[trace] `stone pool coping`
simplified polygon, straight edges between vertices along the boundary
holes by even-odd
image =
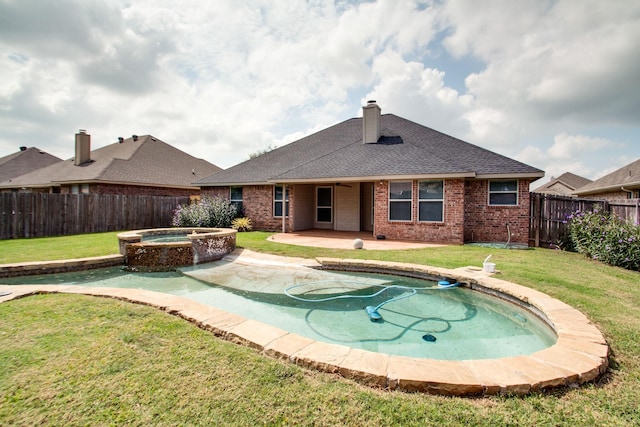
[[[148,290],[116,288],[97,288],[72,285],[0,285],[0,303],[35,294],[50,293],[67,293],[107,297],[152,306],[187,320],[223,339],[253,348],[266,355],[286,360],[304,367],[340,375],[366,385],[394,390],[459,396],[505,394],[523,395],[535,391],[581,384],[595,380],[607,370],[609,348],[603,335],[583,314],[568,305],[541,292],[493,277],[476,268],[467,267],[454,270],[410,264],[361,260],[322,258],[315,260],[293,260],[243,251],[230,257],[232,261],[253,264],[287,263],[301,265],[320,265],[324,268],[358,271],[382,271],[399,274],[443,276],[454,278],[472,288],[510,298],[514,297],[539,314],[550,324],[558,336],[557,342],[552,346],[529,355],[483,360],[443,361],[382,354],[314,340],[181,297]]]
[[[108,267],[119,266],[124,264],[124,256],[119,254],[110,255],[84,258],[60,260],[29,262],[4,264],[0,264],[0,278],[34,275],[59,273],[101,268]]]

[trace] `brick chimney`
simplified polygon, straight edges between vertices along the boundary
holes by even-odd
[[[74,165],[81,165],[91,160],[90,155],[91,148],[90,143],[90,135],[86,133],[85,129],[80,129],[75,136],[75,158]]]
[[[373,143],[377,143],[380,136],[380,120],[381,110],[379,106],[377,105],[375,100],[369,100],[366,106],[363,107],[363,142],[366,144]]]

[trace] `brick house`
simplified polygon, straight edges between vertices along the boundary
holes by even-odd
[[[363,118],[353,118],[195,182],[201,189],[203,195],[219,195],[242,207],[245,216],[249,217],[257,229],[289,232],[310,229],[371,232],[375,237],[402,240],[457,243],[475,241],[527,243],[529,223],[529,184],[544,175],[543,171],[444,134],[392,114],[383,114],[375,101],[370,101],[363,109]]]
[[[600,200],[613,201],[631,199],[640,199],[640,159],[631,163],[575,190],[573,194],[580,197]]]
[[[15,191],[57,193],[78,193],[140,195],[186,197],[199,195],[200,191],[192,182],[217,172],[222,169],[206,161],[192,156],[150,135],[140,136],[134,135],[129,138],[119,138],[117,142],[91,151],[91,136],[81,129],[75,136],[75,157],[68,160],[55,163],[51,165],[0,183],[0,191]]]

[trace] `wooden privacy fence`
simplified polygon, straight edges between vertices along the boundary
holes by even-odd
[[[569,215],[579,210],[583,211],[592,210],[597,204],[605,211],[611,212],[623,220],[638,225],[640,205],[640,199],[609,201],[576,198],[536,193],[531,193],[530,202],[530,233],[529,238],[530,246],[541,247],[547,247],[557,244],[568,237],[570,222]]]
[[[132,196],[128,195],[11,193],[0,193],[0,239],[54,236],[135,229],[170,227],[173,213],[178,204],[189,204],[189,197]]]

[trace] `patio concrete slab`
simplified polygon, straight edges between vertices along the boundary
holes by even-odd
[[[286,233],[278,233],[269,237],[268,240],[279,243],[303,246],[308,246],[326,248],[361,250],[383,250],[414,249],[428,247],[446,246],[446,244],[430,243],[381,239],[377,239],[372,233],[364,232],[355,232],[313,229]],[[359,239],[363,241],[363,245],[362,249],[354,249],[354,239]]]

